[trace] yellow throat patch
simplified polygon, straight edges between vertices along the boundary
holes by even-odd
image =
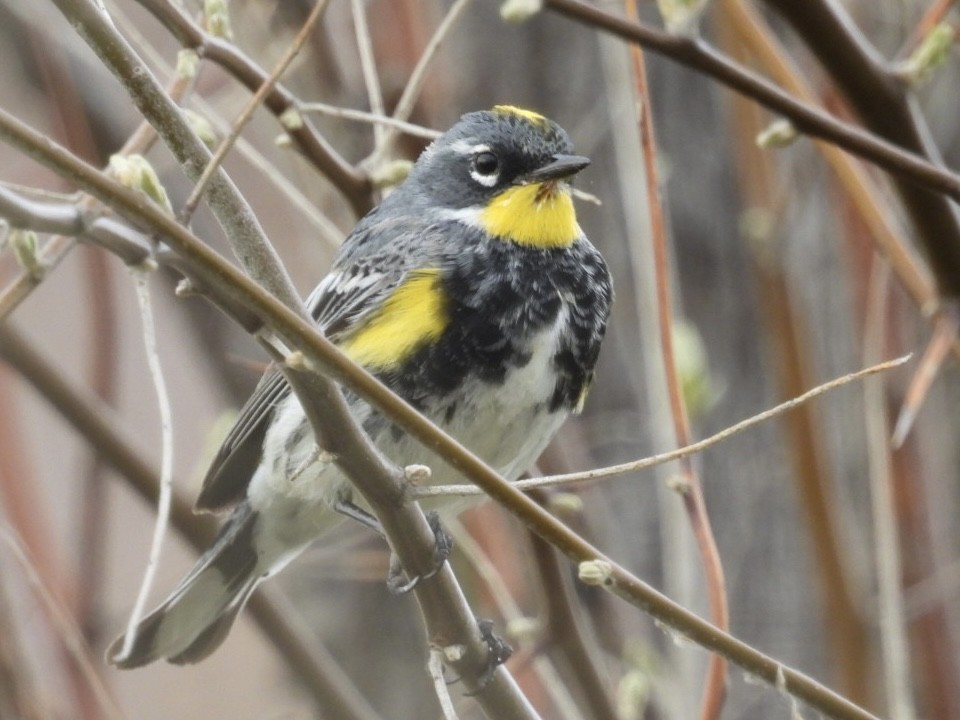
[[[446,303],[439,280],[439,269],[424,269],[411,274],[407,280],[395,289],[383,304],[381,309],[364,322],[358,329],[340,343],[340,348],[357,363],[371,370],[386,370],[397,367],[423,346],[438,339],[449,322]]]
[[[569,188],[552,182],[523,185],[509,188],[498,195],[481,211],[480,222],[485,231],[495,236],[511,240],[522,245],[545,249],[568,247],[578,238],[581,232],[577,220]]]

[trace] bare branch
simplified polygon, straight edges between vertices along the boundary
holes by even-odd
[[[577,563],[600,560],[610,568],[604,587],[709,650],[719,653],[751,674],[804,701],[828,716],[842,720],[874,720],[874,716],[807,676],[774,660],[679,606],[610,559],[531,500],[462,445],[452,439],[318,333],[315,327],[270,295],[153,205],[0,110],[0,136],[124,214],[164,234],[173,248],[196,265],[198,274],[220,301],[236,302],[252,309],[285,342],[303,352],[307,362],[365,398],[410,435],[430,447],[541,536]],[[360,469],[375,469],[379,464],[376,456],[358,450],[341,456],[352,463],[345,471],[376,509],[393,546],[409,571],[430,570],[434,538],[421,512],[412,513],[410,503],[397,508],[397,497],[377,496],[389,487],[358,473]],[[476,687],[486,657],[473,617],[466,618],[471,627],[462,628],[463,616],[438,618],[427,615],[426,607],[442,606],[448,613],[459,605],[445,603],[455,582],[446,565],[443,571],[416,588],[428,624],[437,620],[454,624],[448,637],[459,638],[465,629],[468,652],[461,667],[468,686]],[[495,717],[536,717],[534,712],[501,665],[478,697]],[[323,407],[334,433],[354,433],[348,415],[342,428],[337,422],[345,420],[332,401]],[[310,403],[331,400],[314,389],[300,397]],[[340,439],[355,448],[348,437]],[[331,435],[320,432],[325,441]]]
[[[211,159],[209,151],[184,118],[179,108],[159,84],[156,79],[95,0],[55,0],[56,5],[123,85],[142,114],[154,127],[192,180],[197,180]],[[210,181],[209,204],[243,267],[288,306],[304,312],[298,296],[251,208],[227,175],[220,168]]]
[[[803,394],[733,425],[709,437],[681,448],[642,459],[587,471],[519,480],[513,483],[514,487],[524,491],[626,474],[680,459],[703,451],[763,422],[785,413],[825,393],[855,381],[901,366],[910,360],[911,355],[906,355],[834,379],[816,387]],[[462,497],[481,495],[483,491],[473,485],[443,485],[411,488],[408,492],[416,498],[448,495]]]
[[[861,129],[838,120],[820,109],[799,101],[770,82],[733,62],[700,39],[666,33],[609,13],[579,0],[545,0],[547,6],[558,13],[641,45],[652,52],[663,55],[715,79],[734,90],[751,98],[768,109],[789,119],[801,133],[833,143],[854,154],[872,162],[897,176],[960,200],[960,176],[932,162]]]

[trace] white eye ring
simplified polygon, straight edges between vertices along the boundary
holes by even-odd
[[[470,175],[477,183],[486,187],[490,188],[495,186],[499,178],[499,158],[493,153],[486,149],[475,155],[471,162]]]

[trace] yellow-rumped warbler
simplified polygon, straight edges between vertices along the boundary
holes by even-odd
[[[491,111],[469,113],[422,153],[405,182],[357,224],[341,248],[331,270],[308,299],[308,308],[322,330],[348,355],[509,479],[515,479],[534,462],[570,412],[579,412],[591,381],[613,296],[607,265],[577,224],[568,180],[590,162],[574,154],[567,132],[539,114],[509,106],[497,106]],[[262,579],[280,570],[310,543],[342,520],[352,489],[339,469],[316,452],[313,434],[299,403],[277,370],[269,370],[247,403],[207,474],[196,507],[205,511],[234,508],[216,541],[164,603],[141,622],[126,653],[122,637],[107,651],[111,663],[128,669],[162,658],[179,664],[196,662],[211,653],[223,640],[248,597]],[[432,468],[434,482],[454,482],[457,473],[356,396],[346,393],[351,412],[385,455],[401,466],[424,463]]]

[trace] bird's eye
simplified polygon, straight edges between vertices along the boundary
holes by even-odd
[[[499,160],[495,154],[491,152],[486,151],[478,154],[474,159],[474,168],[479,175],[486,176],[491,176],[496,174],[499,169]]]
[[[500,169],[500,161],[496,154],[487,150],[477,153],[472,160],[470,170],[470,174],[474,181],[483,186],[489,188],[493,188],[498,181]]]

